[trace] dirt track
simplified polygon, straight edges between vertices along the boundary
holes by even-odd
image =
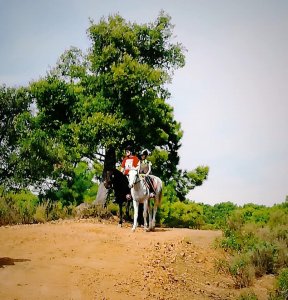
[[[210,246],[216,238],[222,234],[216,231],[203,231],[184,229],[159,229],[154,232],[145,232],[140,227],[135,233],[131,232],[131,225],[127,224],[124,228],[118,228],[116,224],[107,223],[99,223],[93,220],[81,220],[79,221],[64,221],[39,225],[28,225],[0,227],[0,299],[4,300],[63,299],[94,299],[98,300],[145,299],[236,299],[241,291],[234,289],[232,279],[216,273],[214,267],[214,260],[222,254]],[[272,288],[273,278],[266,277],[256,283],[254,288],[261,300],[267,299],[267,288]]]

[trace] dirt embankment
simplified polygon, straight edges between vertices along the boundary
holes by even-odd
[[[215,272],[214,261],[222,255],[219,250],[215,250],[212,246],[214,240],[222,234],[218,231],[204,231],[184,229],[158,229],[154,232],[145,232],[140,227],[133,234],[130,223],[119,229],[115,223],[101,223],[91,220],[81,220],[79,221],[64,221],[39,225],[28,225],[0,227],[0,299],[6,300],[61,299],[94,299],[98,300],[139,299],[180,299],[236,299],[242,291],[234,289],[232,280],[228,277]],[[267,289],[272,288],[274,279],[268,276],[256,282],[253,288],[261,300],[267,299]]]

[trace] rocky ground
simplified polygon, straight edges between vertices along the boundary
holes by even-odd
[[[214,240],[222,234],[218,231],[213,231],[182,229],[159,228],[154,232],[144,232],[142,228],[138,228],[136,232],[131,232],[131,224],[127,224],[118,229],[116,222],[107,221],[101,222],[94,220],[70,220],[38,225],[23,225],[0,227],[0,299],[6,300],[61,299],[94,299],[98,300],[129,299],[182,299],[236,299],[244,290],[235,289],[231,278],[224,274],[220,274],[215,271],[215,260],[224,256],[220,250],[213,247]],[[268,299],[268,292],[273,286],[275,279],[270,275],[256,281],[252,288],[260,300]]]

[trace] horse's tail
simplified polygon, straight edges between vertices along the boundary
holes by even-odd
[[[160,207],[161,205],[163,193],[163,184],[160,178],[159,179],[159,187],[158,202],[158,206]]]
[[[163,193],[162,195],[163,190],[161,185],[161,189],[159,193],[159,207],[161,206],[162,198]]]

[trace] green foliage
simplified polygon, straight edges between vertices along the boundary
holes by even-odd
[[[24,190],[17,193],[11,192],[2,195],[0,199],[0,225],[13,224],[19,223],[20,224],[29,223],[33,223],[34,221],[33,217],[38,203],[38,198],[30,192]]]
[[[270,217],[268,223],[269,227],[272,228],[278,225],[282,225],[287,226],[288,224],[288,220],[287,216],[288,214],[288,210],[277,209],[273,209],[270,215]]]
[[[237,209],[237,206],[231,202],[226,202],[222,203],[216,204],[214,206],[203,204],[204,220],[206,224],[214,225],[212,227],[216,229],[220,229],[225,227],[226,225],[227,218]]]
[[[15,177],[21,177],[21,168],[20,164],[22,160],[19,156],[19,143],[21,143],[22,137],[17,127],[20,121],[28,120],[31,115],[29,111],[29,106],[32,101],[26,88],[15,89],[17,88],[8,88],[4,86],[0,86],[0,179],[1,185],[5,185],[7,187],[18,186],[18,180],[15,180]]]
[[[203,181],[207,179],[209,171],[209,167],[207,166],[199,166],[194,170],[189,172],[180,170],[178,171],[177,175],[173,176],[176,182],[176,188],[177,196],[181,201],[185,200],[186,195],[188,194],[190,190],[194,189],[197,185],[198,186],[202,185]]]
[[[287,299],[288,297],[288,268],[284,268],[286,269],[282,269],[277,279],[277,289],[279,293],[283,298],[283,299]]]
[[[279,273],[276,284],[276,290],[270,293],[268,300],[287,300],[288,298],[288,268],[283,268]]]
[[[95,200],[96,195],[98,190],[98,186],[91,181],[95,173],[94,169],[90,170],[87,163],[83,161],[80,161],[73,170],[69,177],[63,177],[58,179],[56,187],[52,191],[52,189],[44,196],[54,201],[60,201],[64,205],[72,205],[70,204],[78,205],[84,202],[85,199],[88,202],[92,202],[91,199]]]
[[[234,256],[229,257],[227,260],[223,259],[219,259],[215,261],[215,268],[217,272],[220,272],[227,276],[228,275],[230,275],[233,280],[235,288],[241,288],[248,287],[252,285],[255,277],[254,270],[254,269],[250,262],[250,258],[246,253],[238,254]]]
[[[203,210],[201,206],[193,202],[188,201],[180,202],[176,197],[176,193],[172,183],[165,186],[163,199],[161,207],[159,210],[160,223],[166,226],[173,227],[182,227],[195,228],[200,229],[204,223]]]
[[[269,243],[265,241],[259,241],[249,253],[251,260],[251,262],[255,269],[255,276],[260,277],[266,274],[273,274],[275,270],[276,249],[275,245]]]
[[[258,298],[254,291],[247,291],[249,292],[245,292],[240,295],[237,299],[238,300],[258,300]]]
[[[97,205],[91,204],[93,205],[87,205],[79,211],[77,213],[77,217],[80,218],[91,218],[104,219],[108,219],[112,217],[113,215],[109,207],[104,208],[102,205]],[[112,206],[112,212],[114,208],[115,210],[115,206]]]
[[[237,288],[241,288],[251,286],[253,282],[254,278],[254,269],[252,265],[251,266],[249,258],[246,254],[242,254],[237,256],[232,257],[229,267],[229,271],[231,275],[234,282],[235,287]]]
[[[113,114],[116,118],[113,125],[122,120],[123,128],[119,127],[115,135],[111,136],[112,130],[105,137],[106,147],[117,146],[117,158],[120,160],[125,141],[133,141],[136,152],[142,148],[165,150],[168,155],[167,159],[161,161],[155,175],[161,170],[161,178],[166,182],[175,173],[179,160],[177,152],[180,146],[179,142],[182,136],[182,131],[179,123],[174,120],[173,108],[165,101],[171,96],[166,87],[174,70],[184,65],[183,47],[179,44],[173,44],[171,18],[162,12],[154,23],[140,25],[127,22],[119,15],[111,16],[97,24],[92,23],[88,31],[89,36],[92,43],[91,52],[87,55],[91,65],[92,76],[88,76],[84,82],[85,90],[89,90],[100,100],[96,108],[106,115]]]
[[[219,242],[220,246],[230,253],[230,259],[225,266],[222,262],[222,266],[226,267],[234,280],[236,286],[241,287],[250,285],[249,280],[254,272],[256,277],[260,277],[266,274],[276,274],[288,266],[287,245],[287,213],[286,208],[281,205],[270,208],[250,204],[238,208],[233,212],[227,220],[226,225],[223,230],[224,235]],[[272,293],[269,299],[282,299],[278,294]],[[264,217],[261,217],[261,211]],[[276,216],[278,216],[278,224]]]

